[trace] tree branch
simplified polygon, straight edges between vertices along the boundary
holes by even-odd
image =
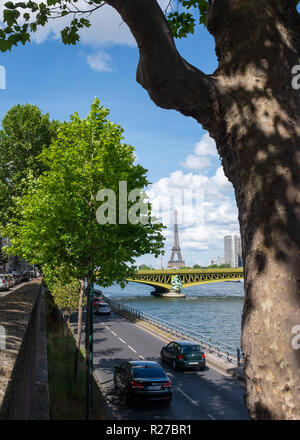
[[[124,21],[129,27],[138,44],[140,57],[137,73],[137,80],[148,92],[150,97],[158,106],[168,109],[175,109],[187,116],[192,116],[206,128],[210,125],[212,117],[210,111],[215,104],[214,93],[215,89],[213,77],[205,74],[184,60],[177,51],[168,23],[161,9],[156,0],[108,0],[105,2],[118,11]]]

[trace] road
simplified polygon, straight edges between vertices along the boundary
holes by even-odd
[[[29,282],[21,282],[23,283],[19,283],[9,288],[11,289],[7,290],[1,290],[0,293],[0,298],[4,297],[8,295],[21,287],[22,287],[28,283]]]
[[[134,404],[127,405],[123,402],[118,393],[114,388],[113,379],[114,367],[125,360],[138,360],[142,359],[160,361],[160,351],[162,346],[167,344],[159,336],[152,333],[131,322],[116,313],[112,312],[110,316],[100,315],[95,315],[94,322],[94,368],[97,379],[104,391],[104,396],[115,418],[121,420],[161,420],[165,419],[172,420],[227,420],[250,419],[243,401],[244,385],[236,379],[226,376],[207,366],[205,371],[174,371],[167,365],[163,363],[163,367],[170,377],[173,383],[173,400],[169,406],[157,401],[138,405]]]

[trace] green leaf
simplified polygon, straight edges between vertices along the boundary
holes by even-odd
[[[20,12],[16,10],[13,10],[7,9],[3,11],[3,21],[7,23],[9,27],[16,23],[19,16],[20,16]]]
[[[8,9],[14,9],[15,7],[14,3],[12,2],[8,2],[3,5]]]
[[[194,33],[195,24],[195,20],[196,16],[199,16],[199,23],[206,25],[206,17],[209,5],[208,0],[179,0],[179,3],[182,5],[183,11],[170,12],[167,17],[172,33],[175,38],[182,38]],[[188,13],[185,11],[187,10],[191,11]]]
[[[195,21],[195,20],[191,14],[183,12],[184,13],[178,13],[177,11],[174,13],[170,13],[168,16],[168,20],[172,33],[176,38],[180,38],[187,37],[188,34],[193,33],[194,33]]]

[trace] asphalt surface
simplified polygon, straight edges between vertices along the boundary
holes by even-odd
[[[23,286],[27,284],[29,281],[25,282],[23,282],[16,284],[8,289],[9,290],[0,290],[0,298],[4,297],[18,289]]]
[[[140,404],[125,404],[118,392],[114,388],[113,377],[114,367],[125,360],[154,360],[160,362],[160,351],[162,346],[167,344],[164,340],[122,317],[113,311],[110,316],[106,315],[94,315],[94,369],[97,379],[101,386],[106,400],[114,417],[119,420],[242,420],[249,419],[248,413],[243,400],[244,386],[239,380],[223,375],[212,368],[206,367],[206,371],[175,371],[167,364],[162,364],[163,368],[170,377],[173,383],[173,399],[170,405],[157,401]],[[74,330],[77,325],[73,322]]]

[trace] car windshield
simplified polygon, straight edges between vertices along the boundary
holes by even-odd
[[[105,304],[99,304],[99,307],[103,308],[107,308],[109,306]]]
[[[165,374],[163,370],[161,368],[153,367],[140,367],[136,368],[133,368],[133,377],[136,378],[147,378],[151,377],[152,378],[156,378],[160,377],[165,378]]]
[[[186,346],[183,346],[181,350],[182,354],[188,354],[197,353],[201,353],[202,351],[201,347],[198,345],[190,345]]]

